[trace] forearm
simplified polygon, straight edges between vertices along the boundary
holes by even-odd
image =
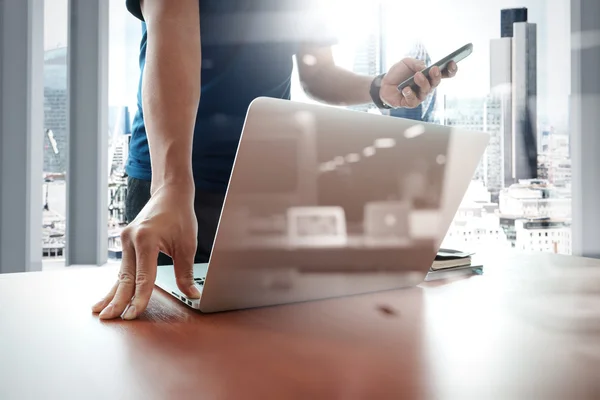
[[[374,77],[360,75],[334,65],[327,65],[312,77],[309,84],[305,82],[304,86],[307,93],[312,97],[322,102],[334,105],[355,105],[364,104],[372,102],[370,94],[370,87]]]
[[[181,19],[182,8],[188,7],[184,12],[189,13],[189,4],[198,2],[194,0],[182,0],[180,4],[171,6],[163,5],[152,17],[146,16],[148,32],[148,38],[142,90],[142,100],[152,168],[152,183],[153,191],[166,184],[177,183],[193,189],[193,179],[191,162],[194,126],[200,95],[200,72],[201,56],[199,18],[188,17]],[[198,13],[196,5],[196,17]]]
[[[299,73],[304,89],[308,95],[322,102],[334,105],[354,105],[370,103],[372,100],[370,94],[370,88],[374,77],[359,75],[340,67],[336,66],[331,47],[321,47],[308,44],[301,47],[297,57]]]

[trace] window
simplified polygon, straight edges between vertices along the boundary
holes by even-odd
[[[455,0],[451,2],[435,0],[427,5],[437,11],[428,17],[428,24],[437,29],[423,29],[418,19],[408,19],[401,24],[397,23],[397,15],[419,15],[420,4],[407,2],[385,2],[387,9],[385,21],[387,47],[386,60],[390,63],[403,57],[413,42],[420,42],[434,61],[466,43],[474,42],[474,53],[459,65],[459,75],[454,79],[445,82],[438,88],[433,121],[438,123],[491,132],[490,144],[474,176],[473,186],[484,186],[490,198],[468,192],[470,199],[498,204],[498,214],[505,217],[494,222],[506,232],[515,232],[507,238],[513,247],[528,230],[515,228],[515,220],[544,217],[570,219],[571,209],[568,96],[561,95],[558,88],[553,82],[567,82],[562,92],[570,90],[570,4],[568,0],[547,1],[541,0],[521,0],[517,6],[528,8],[528,21],[537,25],[537,70],[531,70],[530,78],[534,75],[537,83],[537,97],[528,99],[537,103],[537,110],[533,116],[538,128],[530,135],[536,140],[539,158],[552,160],[546,164],[538,162],[538,171],[531,171],[529,177],[544,179],[541,186],[530,180],[522,182],[523,187],[519,188],[506,181],[503,175],[504,161],[502,155],[509,147],[500,133],[503,122],[502,106],[497,94],[490,88],[491,58],[497,56],[491,53],[491,41],[500,38],[501,9],[514,7],[518,4],[510,0],[487,2],[472,0]],[[452,24],[447,21],[469,21],[463,24]],[[480,218],[476,212],[470,219],[475,220]],[[524,147],[523,143],[516,142],[517,146]],[[511,200],[503,203],[502,198]]]
[[[142,26],[140,21],[130,14],[122,0],[110,0],[109,7],[110,28],[109,33],[109,90],[108,97],[109,105],[108,122],[109,188],[108,193],[109,257],[118,257],[120,249],[120,232],[127,223],[125,213],[125,200],[127,193],[127,188],[125,174],[125,165],[128,155],[129,138],[131,133],[131,125],[137,109],[137,92],[140,73],[138,60],[140,42],[142,35]]]
[[[518,226],[515,221],[521,219],[558,216],[568,220],[571,214],[568,115],[568,96],[564,95],[570,83],[570,9],[568,0],[522,0],[518,6],[528,7],[528,21],[537,24],[537,69],[535,75],[538,90],[536,99],[537,109],[534,118],[537,128],[533,135],[538,143],[538,155],[549,162],[538,161],[538,176],[544,179],[543,185],[527,180],[521,188],[505,183],[503,150],[512,147],[504,143],[500,130],[504,124],[501,103],[490,88],[491,62],[491,41],[500,38],[500,9],[516,6],[513,0],[486,2],[475,0],[432,0],[428,5],[435,13],[428,13],[426,26],[417,18],[402,18],[402,23],[398,23],[399,16],[423,14],[419,3],[387,0],[362,1],[352,0],[336,0],[337,17],[331,19],[340,37],[340,43],[333,48],[338,65],[366,74],[375,75],[406,56],[420,57],[429,62],[436,60],[468,42],[474,42],[474,53],[460,65],[460,73],[456,78],[444,82],[413,117],[448,125],[491,132],[490,144],[474,176],[468,196],[478,204],[493,204],[495,211],[487,213],[467,209],[459,210],[458,216],[495,224],[475,236],[465,231],[449,237],[463,236],[467,246],[476,245],[477,240],[491,240],[499,246],[509,243],[514,248],[517,242],[533,248],[532,232]],[[66,194],[64,182],[68,144],[66,140],[66,94],[67,12],[68,0],[45,0],[46,29],[45,34],[45,107],[44,167],[47,178],[44,187],[47,209],[43,227],[45,243],[57,243],[57,248],[48,249],[48,254],[61,254],[60,243],[64,246],[64,233]],[[124,200],[127,191],[122,170],[127,157],[127,137],[136,107],[136,94],[139,76],[138,57],[141,24],[127,12],[123,0],[110,0],[109,61],[109,163],[110,167],[109,212],[112,238],[124,223]],[[311,101],[303,92],[295,70],[291,94],[294,100]],[[566,82],[567,87],[553,83]],[[452,21],[467,21],[458,25]],[[373,111],[368,105],[364,111]]]
[[[68,150],[67,125],[67,78],[68,0],[45,0],[45,11],[44,103],[45,107],[44,130],[44,219],[43,223],[44,253],[45,268],[64,265],[66,198],[66,163]],[[109,115],[107,140],[109,141],[109,209],[109,249],[112,244],[118,244],[118,231],[125,221],[124,214],[124,202],[126,191],[123,169],[127,155],[130,126],[137,102],[136,97],[139,74],[138,65],[139,40],[141,39],[141,23],[128,13],[123,0],[110,0],[109,9]]]
[[[68,0],[45,0],[44,5],[44,119],[43,163],[44,175],[43,189],[44,203],[42,227],[44,269],[64,266],[65,233],[66,223],[66,166],[68,149],[67,130],[67,66]]]

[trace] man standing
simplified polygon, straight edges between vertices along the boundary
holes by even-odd
[[[122,234],[123,256],[119,278],[107,295],[92,308],[104,319],[121,318],[133,319],[146,309],[154,286],[157,264],[174,264],[179,289],[190,298],[200,298],[193,280],[193,264],[208,261],[246,112],[251,101],[260,96],[289,99],[294,54],[298,61],[299,76],[307,93],[326,104],[353,105],[372,102],[381,108],[418,106],[440,82],[443,73],[437,68],[432,69],[429,80],[422,73],[417,73],[418,93],[406,88],[401,94],[396,85],[424,68],[422,61],[406,58],[393,65],[387,73],[377,77],[360,76],[335,65],[331,47],[336,42],[327,35],[327,26],[315,12],[316,0],[127,0],[126,5],[131,13],[144,22],[140,54],[141,78],[127,169],[129,182],[126,212],[130,223]],[[452,77],[458,68],[453,62],[443,74]]]

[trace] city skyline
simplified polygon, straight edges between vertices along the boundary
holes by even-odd
[[[537,24],[529,21],[527,8],[502,9],[500,14],[501,28],[500,36],[490,40],[490,77],[491,93],[499,99],[500,125],[503,161],[502,165],[504,185],[509,185],[521,179],[537,178],[537,154],[540,135],[537,128],[539,124],[538,72],[537,61],[538,55]]]
[[[108,0],[109,4],[109,18],[110,22],[109,35],[109,105],[115,107],[128,106],[132,108],[136,105],[136,100],[139,72],[138,60],[139,52],[139,45],[141,38],[141,22],[131,15],[126,9],[124,0]],[[46,52],[57,49],[64,49],[68,47],[68,0],[45,0],[44,5],[45,22],[44,27],[44,48]]]
[[[363,69],[357,67],[360,38],[369,40],[368,32],[372,33],[377,22],[365,22],[365,2],[351,0],[343,23],[339,22],[340,43],[333,48],[337,64],[363,74],[374,75],[409,54],[415,43],[421,43],[433,62],[468,41],[475,44],[474,54],[460,64],[460,74],[455,78],[444,82],[438,89],[437,111],[443,106],[444,124],[451,120],[451,125],[488,131],[492,134],[492,139],[476,175],[474,183],[481,182],[487,192],[484,200],[476,201],[476,208],[487,210],[485,219],[473,221],[473,231],[461,226],[459,219],[452,232],[461,234],[483,232],[497,242],[503,238],[513,244],[517,243],[518,232],[529,232],[533,224],[516,225],[514,220],[507,222],[498,217],[491,222],[490,217],[501,212],[498,195],[516,193],[514,189],[497,184],[498,168],[503,156],[497,132],[499,115],[493,98],[489,97],[490,81],[489,40],[500,36],[500,8],[525,6],[529,8],[529,20],[538,24],[539,50],[538,59],[539,115],[545,110],[557,110],[555,119],[546,121],[542,116],[538,133],[544,138],[547,130],[550,137],[566,136],[568,149],[568,135],[564,121],[568,115],[568,96],[564,95],[565,86],[551,86],[550,82],[570,74],[562,58],[549,64],[549,41],[558,37],[555,54],[563,54],[569,36],[561,36],[565,31],[569,32],[568,19],[563,14],[561,22],[551,14],[542,0],[513,1],[504,0],[492,5],[477,3],[473,0],[459,0],[452,2],[453,6],[436,1],[439,11],[428,24],[438,29],[421,29],[409,18],[399,24],[397,17],[401,10],[403,15],[410,14],[412,5],[405,8],[386,1],[386,17],[382,24],[386,26],[385,57],[376,60],[373,68]],[[128,13],[122,0],[110,0],[109,89],[110,128],[112,133],[120,108],[125,107],[135,110],[139,70],[137,62],[140,31],[140,23]],[[45,47],[48,54],[64,49],[66,42],[66,16],[67,0],[46,0],[46,28]],[[549,155],[550,150],[540,153],[538,167],[550,185],[555,184],[570,192],[565,182],[570,181],[570,162],[564,141],[553,139],[549,141],[562,150],[559,157]],[[49,183],[49,204],[54,212],[65,208],[60,199],[65,187],[59,183]],[[292,100],[314,102],[302,90],[295,67],[292,82]],[[457,27],[449,21],[460,12],[463,19],[473,19],[473,24],[461,24]],[[119,163],[123,161],[122,143],[113,156]],[[56,82],[56,69],[49,68],[46,72]],[[66,85],[66,74],[58,78],[59,86]],[[445,27],[449,30],[447,35],[439,35],[439,30]],[[458,117],[449,116],[450,109],[459,111]],[[469,40],[476,30],[478,34],[476,40]],[[50,83],[46,87],[56,89],[56,83]],[[48,140],[46,152],[53,146]],[[564,0],[557,0],[557,4],[564,6]],[[469,102],[481,104],[470,108]],[[448,108],[447,99],[455,103]],[[113,181],[113,185],[120,186],[122,182]],[[490,190],[495,191],[494,198],[490,197]],[[381,57],[376,50],[373,57]],[[496,208],[486,204],[495,202]],[[548,26],[551,21],[556,22],[552,27]],[[499,233],[500,225],[505,233]],[[52,31],[51,26],[60,26]],[[52,134],[57,138],[58,131]]]
[[[422,41],[435,61],[470,41],[474,44],[474,53],[460,64],[458,77],[443,83],[438,90],[439,95],[455,95],[459,93],[467,97],[486,96],[490,89],[489,52],[489,41],[493,38],[500,37],[500,10],[507,8],[528,7],[529,21],[537,23],[539,42],[538,63],[541,67],[538,72],[539,89],[538,93],[540,122],[553,124],[559,131],[567,131],[570,87],[570,13],[568,0],[555,0],[551,2],[543,0],[500,0],[492,2],[483,2],[476,0],[457,0],[449,1],[437,0],[427,4],[437,12],[427,14],[427,26],[435,29],[421,27],[422,18],[401,18],[401,16],[416,15],[422,12],[419,3],[403,2],[396,2],[386,0],[388,5],[387,15],[389,28],[387,34],[396,40],[388,40],[388,60],[399,60],[406,51],[407,47],[417,39]],[[548,120],[549,115],[553,117],[553,121]],[[397,23],[400,17],[403,23]]]
[[[489,40],[500,36],[499,11],[504,8],[527,7],[530,21],[538,24],[539,48],[538,65],[544,66],[538,71],[540,124],[553,124],[559,132],[567,132],[570,85],[570,25],[568,0],[553,0],[551,6],[544,0],[501,0],[491,3],[474,0],[434,0],[429,5],[437,10],[427,15],[427,27],[421,26],[420,20],[408,16],[420,13],[418,4],[381,0],[386,8],[384,23],[386,36],[386,68],[406,55],[417,40],[425,45],[434,61],[468,42],[474,43],[474,53],[460,65],[460,73],[456,78],[445,82],[438,90],[439,96],[461,93],[467,97],[486,96],[490,90],[489,67]],[[139,37],[141,33],[139,21],[129,14],[123,0],[110,0],[110,62],[109,105],[134,107],[137,86]],[[352,69],[356,44],[373,26],[364,19],[365,10],[373,9],[380,0],[367,3],[355,0],[345,1],[331,0],[327,6],[334,27],[339,37],[339,44],[334,47],[336,62],[342,67]],[[45,50],[67,45],[67,0],[45,0]],[[302,91],[299,82],[295,78],[292,90],[297,100],[312,101]],[[338,15],[340,9],[344,9],[343,18]],[[447,30],[447,35],[438,33]]]

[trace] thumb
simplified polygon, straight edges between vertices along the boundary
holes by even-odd
[[[179,247],[174,253],[173,258],[175,275],[178,288],[189,298],[197,299],[200,298],[200,293],[194,281],[193,267],[194,263],[194,259],[196,248],[195,244],[192,246]]]

